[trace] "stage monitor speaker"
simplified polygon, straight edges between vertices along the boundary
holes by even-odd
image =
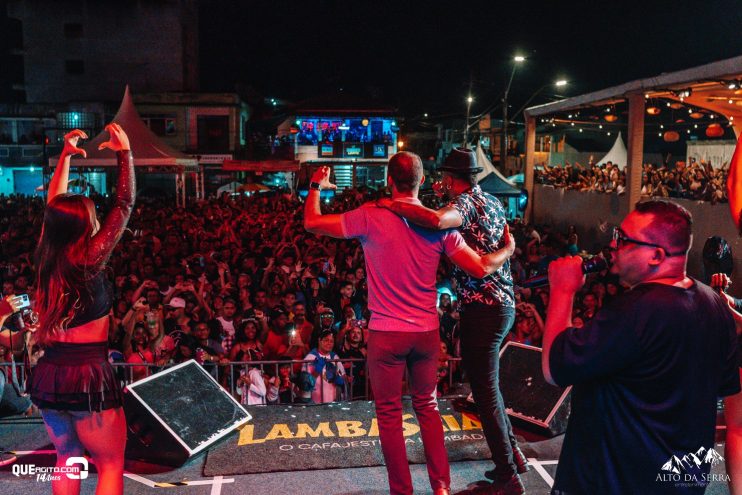
[[[124,389],[124,408],[127,420],[128,434],[126,452],[127,459],[144,461],[167,466],[180,466],[190,457],[206,449],[252,418],[250,414],[226,391],[216,381],[207,371],[194,360],[190,360],[133,383]]]
[[[512,422],[526,429],[551,437],[564,433],[570,411],[570,398],[571,386],[564,388],[552,385],[545,381],[541,365],[541,348],[509,341],[500,351],[500,388],[508,414]]]

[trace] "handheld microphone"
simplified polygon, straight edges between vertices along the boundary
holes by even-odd
[[[583,274],[597,273],[609,267],[608,262],[602,257],[596,256],[590,259],[583,260],[582,265],[582,270]],[[549,284],[548,274],[541,274],[529,278],[525,280],[520,285],[521,288],[532,288],[544,286]]]

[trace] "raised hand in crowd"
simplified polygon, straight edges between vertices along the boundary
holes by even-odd
[[[99,150],[108,149],[116,151],[132,150],[128,138],[128,137],[119,124],[115,123],[111,123],[106,126],[105,129],[109,134],[110,139],[108,141],[101,143],[98,147]]]
[[[76,129],[64,135],[64,144],[62,152],[62,156],[72,156],[78,154],[85,158],[87,157],[87,152],[78,146],[79,140],[82,139],[88,139],[88,136],[83,130]]]
[[[87,157],[87,155],[84,149],[78,147],[79,140],[88,138],[87,134],[82,130],[76,129],[64,135],[64,146],[59,158],[55,171],[49,184],[47,199],[48,204],[57,196],[61,194],[67,193],[69,181],[69,169],[71,157],[77,154]]]

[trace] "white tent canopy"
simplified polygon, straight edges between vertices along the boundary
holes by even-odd
[[[239,182],[234,181],[227,184],[223,185],[217,189],[217,198],[224,192],[234,193],[238,191],[239,188],[243,186],[243,184]]]
[[[622,170],[626,167],[628,158],[627,149],[622,139],[621,132],[619,132],[618,136],[613,146],[605,156],[596,162],[598,164],[604,164],[610,161],[612,163],[616,165]]]
[[[484,169],[477,175],[477,183],[481,182],[487,176],[492,173],[496,174],[500,180],[517,189],[517,185],[508,179],[499,171],[498,171],[487,157],[480,143],[477,146],[476,154],[477,164]]]
[[[153,133],[141,118],[134,105],[128,85],[127,85],[119,108],[112,121],[120,125],[128,136],[134,158],[135,169],[172,174],[175,180],[176,198],[176,205],[184,207],[186,202],[186,172],[197,172],[200,176],[196,182],[197,197],[203,194],[203,171],[199,169],[198,160],[180,151],[174,149]],[[104,130],[81,147],[88,153],[86,159],[78,155],[72,157],[70,164],[73,167],[117,167],[117,159],[115,153],[109,149],[98,150],[98,145],[110,139],[109,133]],[[55,167],[59,156],[49,158],[49,167]],[[158,166],[166,170],[157,170]]]
[[[127,85],[120,106],[112,121],[120,125],[128,136],[135,159],[134,163],[136,168],[155,166],[170,166],[182,171],[198,171],[198,160],[174,149],[165,143],[149,129],[139,115],[134,105],[129,88]],[[87,159],[77,155],[71,158],[71,167],[114,167],[118,164],[115,153],[108,149],[99,150],[98,145],[110,139],[108,132],[104,130],[82,146],[87,153]],[[58,160],[58,156],[49,158],[49,167],[54,167]]]

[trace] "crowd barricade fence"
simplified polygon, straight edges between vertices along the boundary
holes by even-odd
[[[240,371],[255,367],[260,369],[262,374],[272,376],[279,376],[279,367],[289,364],[292,368],[292,377],[294,381],[299,372],[307,369],[312,360],[265,360],[261,361],[253,361],[206,363],[202,365],[222,387],[240,401],[240,396],[237,392],[236,378],[240,376]],[[325,360],[345,367],[346,376],[351,378],[341,387],[341,393],[337,396],[343,400],[372,400],[373,396],[368,378],[367,361],[359,358]],[[176,364],[172,363],[161,366],[151,363],[128,363],[117,362],[111,363],[120,381],[122,387]],[[19,362],[0,362],[0,370],[7,378],[4,386],[12,386],[13,364],[15,364],[15,375],[21,391],[25,390],[29,371],[28,367]],[[448,368],[446,375],[447,389],[452,389],[457,375],[454,371],[460,368],[461,358],[450,357],[445,361]],[[403,395],[407,393],[408,376],[405,372],[402,388]],[[316,379],[315,387],[325,387],[324,380]],[[360,375],[363,382],[363,387],[353,386]],[[279,401],[267,405],[284,405],[288,402],[281,402],[279,397]],[[363,373],[359,373],[358,364],[361,364]],[[442,398],[448,397],[444,394],[438,395]]]

